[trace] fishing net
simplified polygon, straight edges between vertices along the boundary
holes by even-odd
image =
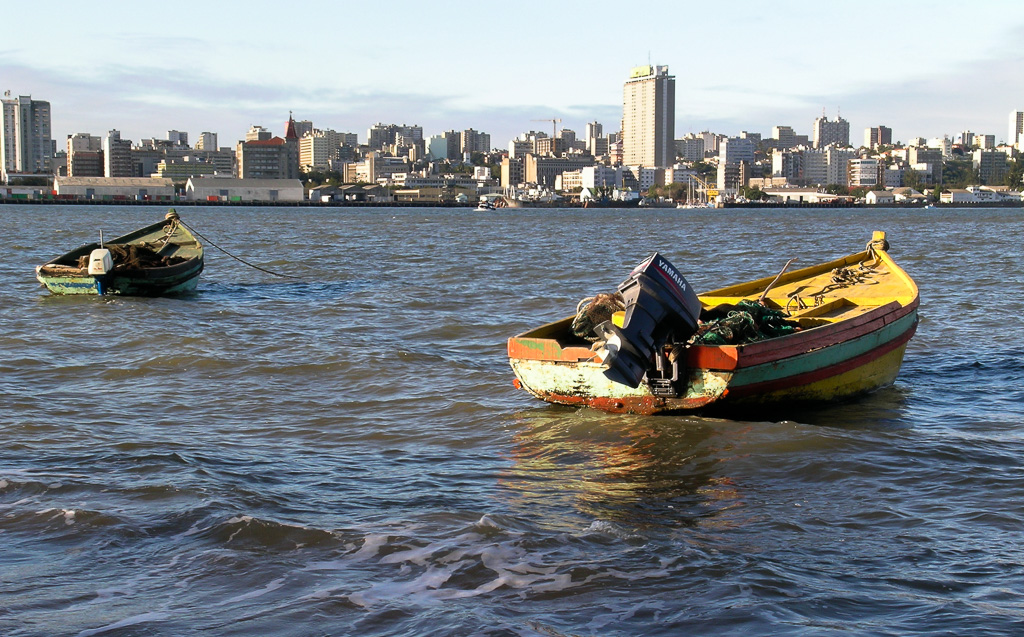
[[[594,328],[601,323],[611,320],[613,312],[625,310],[623,298],[621,294],[617,292],[613,294],[603,293],[584,299],[578,304],[576,316],[572,323],[571,328],[574,335],[589,341],[597,341],[600,337],[594,332]]]
[[[106,244],[105,246],[110,252],[113,263],[116,268],[127,269],[140,269],[169,266],[187,260],[183,257],[163,256],[144,244]],[[87,267],[90,255],[83,255],[79,260],[79,267]]]
[[[735,306],[709,313],[707,321],[700,326],[697,332],[691,339],[691,343],[699,345],[733,345],[751,343],[792,333],[800,328],[797,323],[788,320],[783,312],[762,305],[754,301],[741,300]]]

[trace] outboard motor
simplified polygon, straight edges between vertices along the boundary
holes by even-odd
[[[113,267],[113,262],[110,250],[106,248],[98,248],[91,251],[88,263],[88,274],[94,276],[107,274]]]
[[[701,303],[689,284],[671,263],[657,252],[635,267],[628,279],[618,286],[626,307],[621,329],[608,320],[594,329],[606,341],[601,355],[607,367],[603,374],[610,380],[636,388],[649,370],[662,370],[661,351],[670,338],[680,342],[686,340],[696,332],[701,308]],[[653,390],[657,396],[656,384],[651,384]],[[672,383],[675,378],[664,379]]]

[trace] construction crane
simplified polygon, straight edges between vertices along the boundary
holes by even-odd
[[[553,157],[558,155],[557,148],[557,125],[563,121],[559,118],[550,118],[548,119],[535,119],[530,121],[540,121],[551,122],[553,126],[553,133],[551,139],[551,143],[550,152]]]
[[[530,121],[539,121],[552,122],[553,128],[553,132],[552,139],[557,138],[557,125],[561,123],[563,119],[557,118],[551,118],[547,119],[534,119]]]

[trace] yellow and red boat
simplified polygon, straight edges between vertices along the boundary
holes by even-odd
[[[906,348],[918,325],[919,292],[913,279],[890,258],[885,232],[876,232],[863,251],[825,263],[744,283],[696,295],[667,259],[656,253],[639,265],[615,295],[622,309],[595,326],[590,341],[572,330],[579,317],[574,315],[509,338],[508,353],[516,386],[547,402],[635,414],[723,409],[742,409],[848,399],[893,384],[899,372]],[[751,316],[768,315],[771,328],[756,325]],[[748,332],[748,341],[727,342],[734,332]]]

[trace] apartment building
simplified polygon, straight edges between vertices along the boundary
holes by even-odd
[[[67,177],[104,177],[104,164],[101,138],[87,133],[77,133],[67,137]]]
[[[0,178],[6,183],[12,173],[52,173],[50,163],[54,150],[51,134],[50,102],[34,100],[29,96],[21,96],[10,100],[10,92],[5,92],[5,99],[1,100],[2,120],[0,127]]]
[[[1008,169],[1008,157],[1004,151],[992,149],[977,149],[972,154],[972,164],[974,169],[978,171],[981,183],[987,185],[997,185],[1002,183]]]
[[[299,165],[302,170],[325,170],[329,169],[330,160],[335,158],[338,149],[343,143],[343,134],[330,130],[313,130],[300,137],[298,141],[299,147]]]
[[[864,146],[871,149],[875,149],[879,146],[892,144],[892,132],[891,128],[880,125],[877,127],[872,127],[865,129]]]
[[[1009,118],[1009,131],[1006,143],[1017,148],[1019,150],[1024,150],[1021,145],[1024,140],[1024,111],[1011,111]]]
[[[879,160],[875,158],[854,157],[848,160],[847,165],[847,182],[850,188],[863,187],[867,187],[874,188],[878,186],[884,185],[881,178],[881,168]]]
[[[680,139],[675,140],[676,152],[677,157],[686,162],[703,161],[705,153],[704,136],[698,136],[691,133]]]
[[[772,130],[772,139],[776,140],[775,147],[779,149],[787,149],[795,147],[796,143],[796,135],[794,129],[790,126],[781,125],[783,126],[774,126]]]
[[[850,139],[849,122],[838,116],[835,121],[830,121],[827,117],[823,116],[814,120],[813,129],[813,147],[817,149],[826,147],[834,144],[843,147],[850,146]]]
[[[675,78],[668,73],[668,66],[654,66],[649,65],[634,68],[623,89],[623,116],[622,120],[623,164],[665,167],[674,164]]]
[[[132,144],[130,140],[121,139],[120,133],[117,129],[109,131],[107,135],[102,138],[102,144],[104,167],[104,176],[109,178],[114,177],[118,178],[141,177],[141,173],[136,173],[132,157]]]

